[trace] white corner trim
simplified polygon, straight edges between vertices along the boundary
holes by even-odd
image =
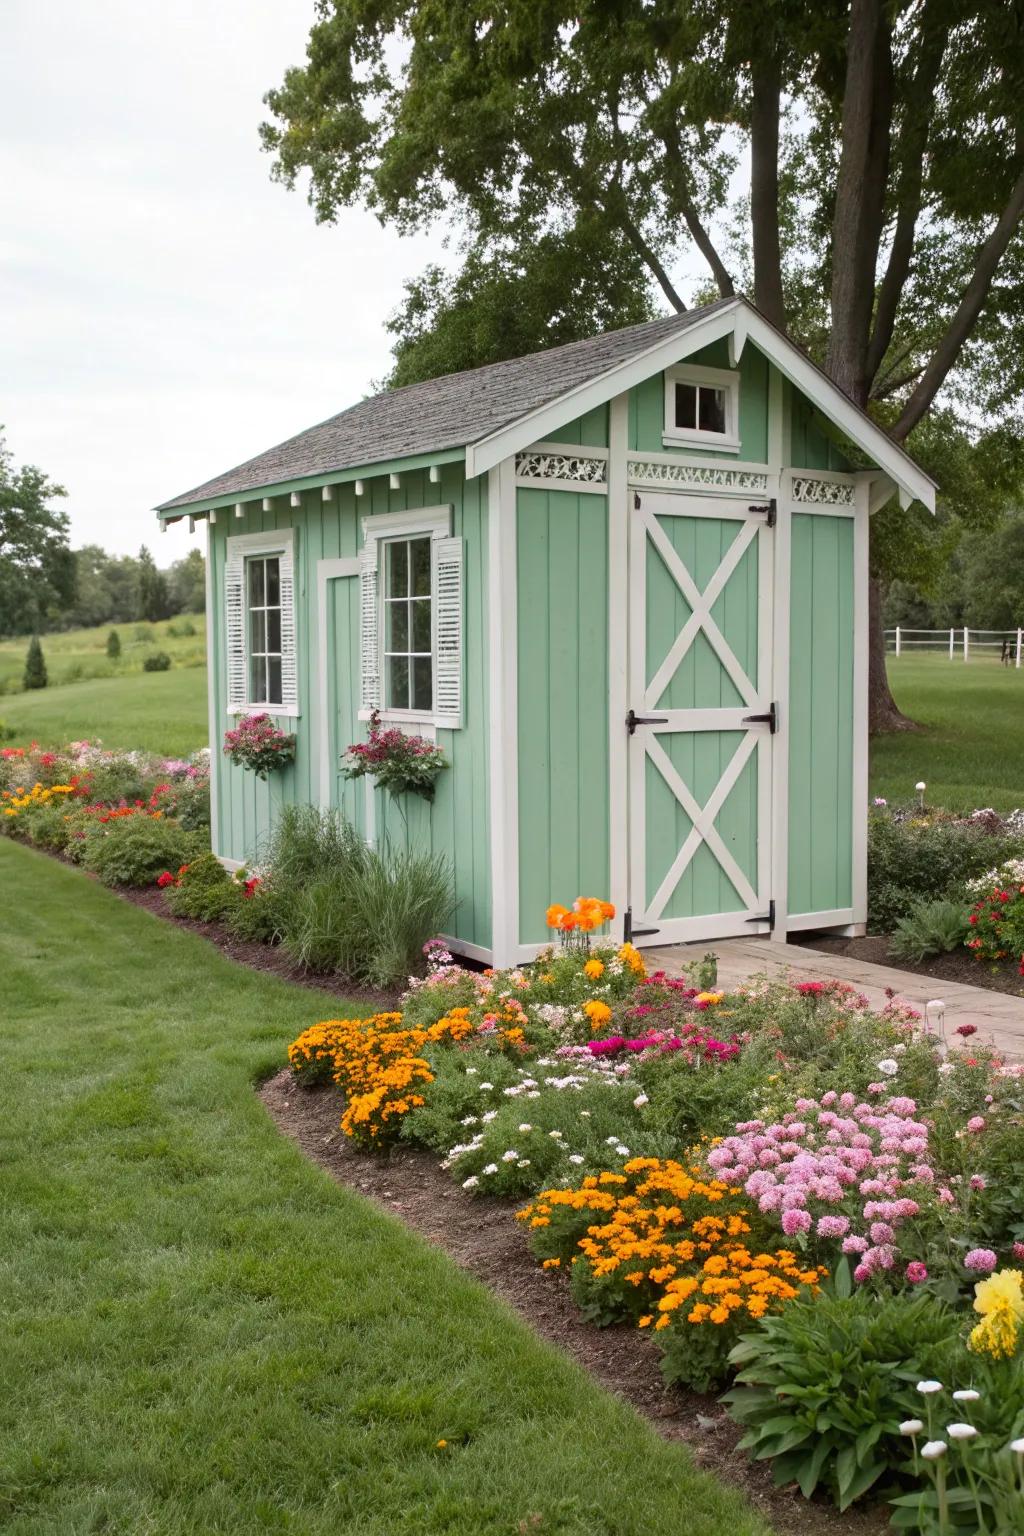
[[[857,485],[857,502],[854,529],[853,615],[854,635],[853,701],[852,842],[852,923],[866,923],[868,898],[867,874],[868,856],[869,728],[869,566],[870,486],[862,482]]]
[[[318,777],[319,805],[326,810],[331,807],[332,745],[329,712],[328,620],[327,588],[330,581],[341,578],[355,578],[359,576],[360,563],[357,557],[343,559],[322,559],[317,562],[317,606],[316,625],[317,639],[316,672],[317,717],[319,744],[319,770]],[[357,675],[353,659],[353,679]]]
[[[904,496],[921,501],[934,512],[936,483],[791,342],[765,320],[745,299],[737,298],[696,323],[672,335],[543,406],[466,447],[466,476],[471,479],[573,418],[603,404],[625,390],[734,331],[740,313],[749,338],[796,388],[809,397],[855,443],[891,477]]]
[[[779,474],[776,525],[774,531],[774,568],[772,634],[772,696],[778,708],[778,727],[771,739],[772,785],[772,894],[775,904],[775,922],[771,931],[772,940],[785,942],[787,929],[789,838],[789,749],[791,546],[792,525],[789,498],[789,470],[782,470]]]
[[[487,503],[489,646],[489,735],[492,925],[492,962],[500,968],[515,963],[518,957],[519,903],[517,636],[517,515],[514,458],[507,457],[489,471]]]
[[[220,711],[218,705],[218,692],[221,681],[215,658],[215,640],[220,608],[215,604],[214,583],[213,535],[208,524],[206,551],[205,581],[208,721],[210,760],[210,834],[211,850],[217,850],[219,835],[219,785],[221,754]]]
[[[435,539],[450,537],[453,508],[451,504],[379,514],[367,515],[361,519],[365,544],[369,545],[381,539],[428,534]]]
[[[609,417],[608,532],[608,670],[609,720],[609,898],[618,912],[611,931],[621,943],[625,911],[629,904],[629,848],[627,808],[629,804],[628,737],[625,725],[628,703],[629,514],[627,480],[629,394],[622,393],[611,400]]]

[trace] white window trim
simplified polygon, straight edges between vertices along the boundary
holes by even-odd
[[[296,653],[295,666],[298,674],[298,618],[295,597],[295,529],[291,527],[279,530],[229,536],[226,542],[226,561],[230,562],[235,556],[241,556],[243,562],[252,557],[277,556],[290,558],[292,568],[292,620],[294,628]],[[294,705],[270,704],[265,701],[233,705],[229,704],[226,713],[233,718],[258,713],[284,718],[300,718],[302,701],[298,699]],[[243,639],[246,692],[250,681],[247,583],[243,575],[243,610],[244,618]]]
[[[741,445],[739,431],[739,402],[740,372],[686,364],[678,364],[664,371],[664,416],[663,445],[695,444],[729,453],[739,453]],[[726,433],[712,432],[698,428],[681,428],[675,425],[675,383],[684,383],[714,387],[725,390],[726,416]]]
[[[446,505],[369,515],[362,519],[365,548],[394,540],[428,536],[435,542],[451,536],[453,505]],[[457,727],[460,721],[434,709],[430,711],[387,708],[382,704],[377,713],[382,723],[402,729],[406,734],[419,735],[435,741],[437,730]],[[378,548],[376,552],[378,655],[380,659],[380,697],[384,690],[384,645],[385,605],[383,596],[384,564]],[[431,583],[432,679],[436,690],[436,607],[437,595],[433,588],[434,570],[432,561]],[[369,721],[373,711],[360,707],[357,717],[361,722]]]

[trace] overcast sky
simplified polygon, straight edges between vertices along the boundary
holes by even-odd
[[[336,227],[318,227],[302,193],[273,184],[257,137],[262,94],[302,59],[313,12],[311,0],[89,0],[2,0],[3,40],[0,50],[0,418],[16,461],[35,463],[67,488],[73,543],[95,542],[122,553],[148,542],[162,565],[183,554],[190,542],[185,523],[161,536],[150,508],[357,400],[390,364],[383,322],[400,300],[402,280],[443,254],[439,236],[401,240],[362,211],[347,212]]]

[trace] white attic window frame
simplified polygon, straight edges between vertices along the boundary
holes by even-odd
[[[740,452],[739,414],[740,371],[681,363],[664,370],[664,415],[663,442],[665,446],[696,445],[734,454]],[[720,390],[724,393],[725,431],[719,432],[696,427],[688,428],[675,425],[676,384],[691,384],[698,390],[697,417],[699,421],[699,392],[701,388]]]

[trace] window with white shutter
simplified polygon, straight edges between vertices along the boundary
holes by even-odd
[[[363,520],[365,546],[360,558],[361,592],[361,717],[378,708],[383,719],[410,728],[455,729],[462,725],[463,615],[463,539],[451,536],[451,506],[369,516]]]
[[[261,712],[291,717],[300,714],[296,630],[293,528],[270,534],[241,535],[227,539],[225,582],[227,705],[229,714]]]

